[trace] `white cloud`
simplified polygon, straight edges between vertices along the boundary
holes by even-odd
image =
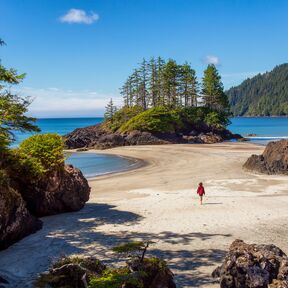
[[[219,57],[212,55],[207,55],[204,60],[204,61],[206,64],[210,64],[219,65],[220,64],[220,60]]]
[[[60,16],[60,21],[64,23],[75,24],[73,23],[80,24],[91,24],[98,20],[100,16],[92,11],[90,14],[86,13],[86,11],[78,9],[70,9],[66,14],[61,17]]]
[[[55,87],[42,89],[30,87],[24,87],[22,88],[17,88],[16,92],[21,96],[30,96],[34,99],[32,103],[29,107],[29,115],[40,118],[43,117],[103,117],[104,109],[111,97],[117,107],[122,106],[122,96],[105,93],[101,93],[96,91],[86,90],[67,90],[56,88]]]

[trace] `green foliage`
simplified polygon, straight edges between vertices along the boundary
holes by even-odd
[[[170,110],[165,107],[156,107],[145,111],[136,116],[131,119],[126,123],[120,127],[120,132],[129,132],[134,130],[154,132],[174,132],[181,127],[181,123],[179,115],[176,110]]]
[[[272,71],[257,75],[250,79],[245,80],[239,86],[233,87],[226,92],[229,97],[231,108],[231,112],[236,116],[275,116],[288,115],[288,64],[286,63],[275,67]]]
[[[176,60],[170,59],[166,62],[160,56],[158,59],[152,58],[148,61],[144,59],[138,68],[134,69],[133,73],[128,78],[121,89],[121,93],[124,99],[125,106],[133,107],[134,105],[141,106],[143,110],[160,106],[166,106],[176,108],[186,106],[197,105],[197,100],[198,84],[195,72],[187,62],[182,65],[177,64]]]
[[[150,270],[162,271],[166,269],[167,269],[167,264],[165,260],[157,258],[158,257],[149,257],[144,259],[144,264],[147,270],[147,267]]]
[[[20,144],[19,148],[15,150],[15,156],[20,166],[30,174],[34,176],[41,176],[49,173],[56,169],[61,169],[64,165],[63,142],[62,137],[56,134],[39,134],[29,137],[31,138],[26,139]]]
[[[145,248],[146,247],[146,243],[142,241],[132,241],[134,242],[124,243],[126,244],[121,244],[117,246],[113,247],[112,251],[119,253],[128,253],[141,250]]]
[[[227,96],[224,92],[224,88],[222,83],[221,81],[221,77],[218,72],[214,64],[209,64],[207,68],[204,72],[204,76],[202,82],[202,93],[205,106],[206,106],[214,110],[223,111],[227,111],[229,104]]]
[[[221,128],[225,127],[229,124],[229,120],[226,114],[224,113],[220,113],[215,111],[211,111],[205,116],[204,121],[207,125],[216,127],[217,128]]]
[[[88,286],[88,288],[121,288],[124,284],[130,286],[128,285],[133,285],[133,287],[138,288],[143,288],[143,284],[142,281],[134,277],[129,273],[131,273],[128,267],[122,267],[124,268],[114,269],[107,269],[103,274],[101,277],[96,277],[92,278]]]
[[[14,140],[14,136],[13,131],[17,130],[20,131],[40,131],[38,127],[34,125],[35,119],[27,116],[25,114],[29,105],[31,102],[29,98],[22,98],[16,95],[11,94],[10,92],[4,89],[6,85],[16,84],[20,83],[24,78],[25,74],[19,75],[15,69],[8,69],[4,67],[0,63],[0,149],[6,147]],[[5,44],[0,38],[0,46]]]
[[[111,98],[109,102],[105,108],[106,109],[104,115],[104,120],[107,121],[111,121],[113,124],[113,117],[115,113],[117,110],[116,106],[114,106],[113,99]]]
[[[127,106],[124,106],[119,110],[114,113],[112,120],[104,122],[104,127],[105,127],[113,131],[115,131],[117,130],[124,124],[129,120],[140,113],[144,111],[143,110],[141,106],[135,106],[131,107]]]
[[[29,99],[24,99],[6,92],[4,94],[0,94],[0,146],[4,146],[9,144],[10,142],[14,140],[14,136],[13,131],[17,130],[20,131],[40,131],[38,127],[32,123],[36,120],[30,117],[24,116],[30,103]]]

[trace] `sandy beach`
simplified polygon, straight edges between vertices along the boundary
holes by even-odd
[[[47,270],[49,263],[61,255],[81,254],[97,256],[109,263],[114,257],[110,247],[129,240],[144,239],[155,241],[149,253],[165,258],[175,275],[177,287],[220,287],[211,277],[212,270],[220,264],[231,242],[237,238],[256,243],[273,243],[288,253],[288,227],[287,223],[288,211],[288,177],[280,176],[255,175],[242,170],[242,165],[251,154],[261,154],[264,148],[250,143],[224,143],[209,145],[173,145],[121,147],[104,151],[108,154],[114,154],[142,159],[146,164],[142,167],[134,170],[98,177],[89,181],[92,190],[90,200],[81,211],[42,218],[45,224],[42,230],[26,238],[0,253],[0,274],[10,281],[12,287],[30,287],[37,273]],[[204,205],[200,206],[196,193],[197,185],[200,180],[204,183],[207,195],[204,199]]]

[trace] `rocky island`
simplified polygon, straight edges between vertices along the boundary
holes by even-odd
[[[227,96],[224,92],[220,76],[214,64],[209,65],[204,72],[201,92],[194,70],[187,63],[180,65],[171,59],[166,62],[159,57],[156,61],[153,57],[149,62],[144,59],[140,67],[132,73],[122,87],[122,92],[124,104],[120,109],[114,106],[112,98],[106,108],[105,119],[103,124],[77,129],[65,136],[65,145],[68,149],[89,148],[105,149],[119,146],[142,145],[152,144],[203,143],[210,144],[241,137],[230,132],[225,128],[229,123],[229,105]]]

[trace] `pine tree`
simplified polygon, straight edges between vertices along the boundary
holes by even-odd
[[[117,110],[116,105],[115,107],[112,99],[112,97],[106,106],[105,109],[104,117],[106,122],[107,121],[113,121],[113,117],[115,113]]]
[[[179,68],[175,60],[170,59],[164,66],[161,74],[163,78],[163,85],[162,87],[164,95],[164,104],[170,107],[176,107],[178,104],[177,92],[178,84]]]
[[[202,82],[202,95],[204,102],[205,106],[209,107],[209,108],[218,110],[219,111],[225,111],[228,109],[229,105],[228,98],[226,94],[224,93],[224,89],[223,85],[221,81],[221,77],[218,72],[216,67],[212,64],[209,64],[207,68],[204,72],[204,76]]]
[[[180,66],[179,69],[179,75],[180,73],[179,80],[179,98],[180,96],[182,106],[188,107],[189,106],[197,106],[197,101],[198,85],[197,80],[196,73],[187,62],[185,64]]]
[[[151,58],[149,63],[148,65],[149,83],[148,81],[149,88],[148,86],[149,102],[149,106],[153,107],[157,106],[157,105],[159,101],[159,89],[158,82],[159,74],[158,76],[157,66],[156,62],[154,58]]]

